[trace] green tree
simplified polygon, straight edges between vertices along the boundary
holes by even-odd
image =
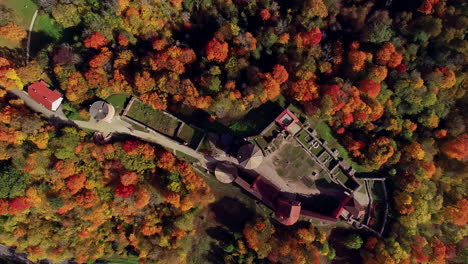
[[[359,234],[352,234],[350,235],[349,235],[343,240],[343,244],[348,248],[353,249],[359,249],[362,247],[363,241]]]
[[[389,41],[393,37],[394,33],[392,29],[392,20],[389,16],[388,11],[377,11],[368,19],[367,24],[363,31],[363,35],[364,41],[375,43],[380,43]]]
[[[25,192],[27,186],[28,180],[27,174],[7,164],[0,164],[0,198],[4,199],[5,198],[10,199],[14,198],[18,196],[23,196]]]

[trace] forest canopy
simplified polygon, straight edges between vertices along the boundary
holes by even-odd
[[[389,188],[390,209],[386,231],[382,237],[353,230],[339,239],[333,239],[334,231],[303,223],[290,229],[278,225],[273,219],[257,217],[246,222],[241,231],[229,230],[218,257],[226,263],[317,263],[321,260],[338,263],[464,263],[467,259],[466,243],[468,218],[468,197],[466,188],[468,152],[466,74],[468,42],[465,38],[468,23],[466,2],[456,0],[379,1],[365,0],[251,0],[154,0],[140,1],[118,0],[34,0],[41,16],[48,17],[36,23],[52,22],[47,30],[34,32],[30,59],[27,63],[22,44],[28,35],[15,10],[0,3],[0,212],[0,242],[26,253],[34,261],[46,258],[56,261],[71,259],[81,263],[111,256],[136,256],[141,263],[188,263],[201,218],[214,198],[207,184],[190,165],[160,147],[132,138],[128,138],[100,145],[85,131],[69,126],[57,125],[34,113],[7,91],[25,88],[34,81],[45,80],[64,95],[66,114],[74,119],[88,119],[90,103],[117,94],[133,95],[155,109],[168,111],[187,120],[198,120],[200,111],[208,124],[218,123],[231,129],[249,113],[268,103],[296,105],[311,119],[325,122],[353,160],[368,171],[385,177]]]

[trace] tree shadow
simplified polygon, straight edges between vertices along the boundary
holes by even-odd
[[[14,49],[6,47],[0,47],[0,57],[9,58],[7,59],[13,62],[17,65],[23,65],[25,64],[26,56],[26,49],[24,48],[14,48]]]
[[[233,232],[241,232],[246,222],[247,222],[253,218],[255,214],[252,210],[246,207],[243,203],[236,199],[229,197],[224,197],[209,206],[211,211],[215,214],[215,219],[217,222]]]
[[[351,234],[356,234],[357,231],[355,230],[340,228],[334,228],[331,232],[330,237],[329,235],[328,241],[332,247],[336,250],[336,257],[332,264],[340,264],[344,263],[355,264],[362,264],[362,259],[360,255],[359,250],[353,250],[345,247],[343,242],[346,237]],[[360,234],[364,241],[365,241],[364,235]]]
[[[31,31],[30,51],[30,58],[34,58],[40,51],[52,43],[54,43],[56,40],[44,32],[39,32],[33,31],[32,33]]]

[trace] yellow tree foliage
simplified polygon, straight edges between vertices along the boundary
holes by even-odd
[[[308,0],[307,2],[306,9],[307,9],[306,13],[311,16],[317,16],[321,18],[324,18],[328,16],[328,10],[326,6],[323,2],[323,0]]]
[[[403,152],[408,158],[417,160],[421,160],[423,159],[425,155],[425,151],[422,149],[421,144],[418,143],[418,142],[414,142],[408,145],[407,145],[403,148]]]
[[[39,149],[46,149],[48,144],[49,139],[49,135],[48,131],[43,128],[42,128],[34,134],[27,139],[31,140]]]
[[[379,83],[383,81],[387,76],[388,71],[386,67],[384,66],[374,65],[369,71],[369,78]]]
[[[60,160],[54,165],[55,169],[59,172],[59,175],[60,177],[65,179],[75,174],[76,169],[75,164],[72,160],[68,159],[66,160]]]
[[[19,77],[15,69],[11,68],[10,69],[0,70],[0,87],[5,87],[6,90],[18,89],[22,90],[24,85],[23,83]]]
[[[15,24],[10,23],[2,27],[0,27],[0,35],[4,37],[9,40],[16,42],[19,42],[25,38],[26,38],[27,34],[25,30],[19,26]]]
[[[44,79],[45,77],[44,71],[40,65],[35,61],[32,61],[25,66],[17,69],[17,73],[22,82],[27,83],[31,83]]]
[[[409,193],[403,192],[397,192],[394,197],[396,210],[397,210],[402,214],[408,214],[415,210],[414,206],[412,206],[412,197]]]

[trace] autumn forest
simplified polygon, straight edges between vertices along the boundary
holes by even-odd
[[[55,262],[71,260],[77,263],[110,263],[109,259],[127,259],[133,263],[266,263],[301,264],[310,263],[363,264],[468,263],[468,192],[466,182],[468,178],[467,86],[466,71],[468,56],[468,4],[461,0],[162,0],[32,0],[30,4],[38,7],[40,30],[32,31],[29,58],[25,56],[29,30],[15,8],[0,0],[0,243],[27,255],[29,260],[36,262],[45,259]],[[155,109],[166,111],[207,131],[218,132],[222,128],[240,138],[263,129],[258,122],[247,122],[246,116],[260,116],[258,109],[270,104],[292,104],[312,119],[327,123],[332,136],[346,149],[347,157],[367,173],[386,178],[390,208],[382,236],[344,226],[330,226],[302,221],[292,226],[282,226],[267,214],[241,208],[239,214],[246,213],[234,224],[219,220],[213,211],[227,198],[215,181],[185,158],[160,146],[133,137],[120,135],[105,143],[94,141],[93,132],[42,116],[9,91],[22,90],[42,79],[64,95],[63,110],[70,120],[90,120],[89,106],[96,100],[104,100],[115,94],[131,95]],[[220,214],[228,214],[227,204]]]

